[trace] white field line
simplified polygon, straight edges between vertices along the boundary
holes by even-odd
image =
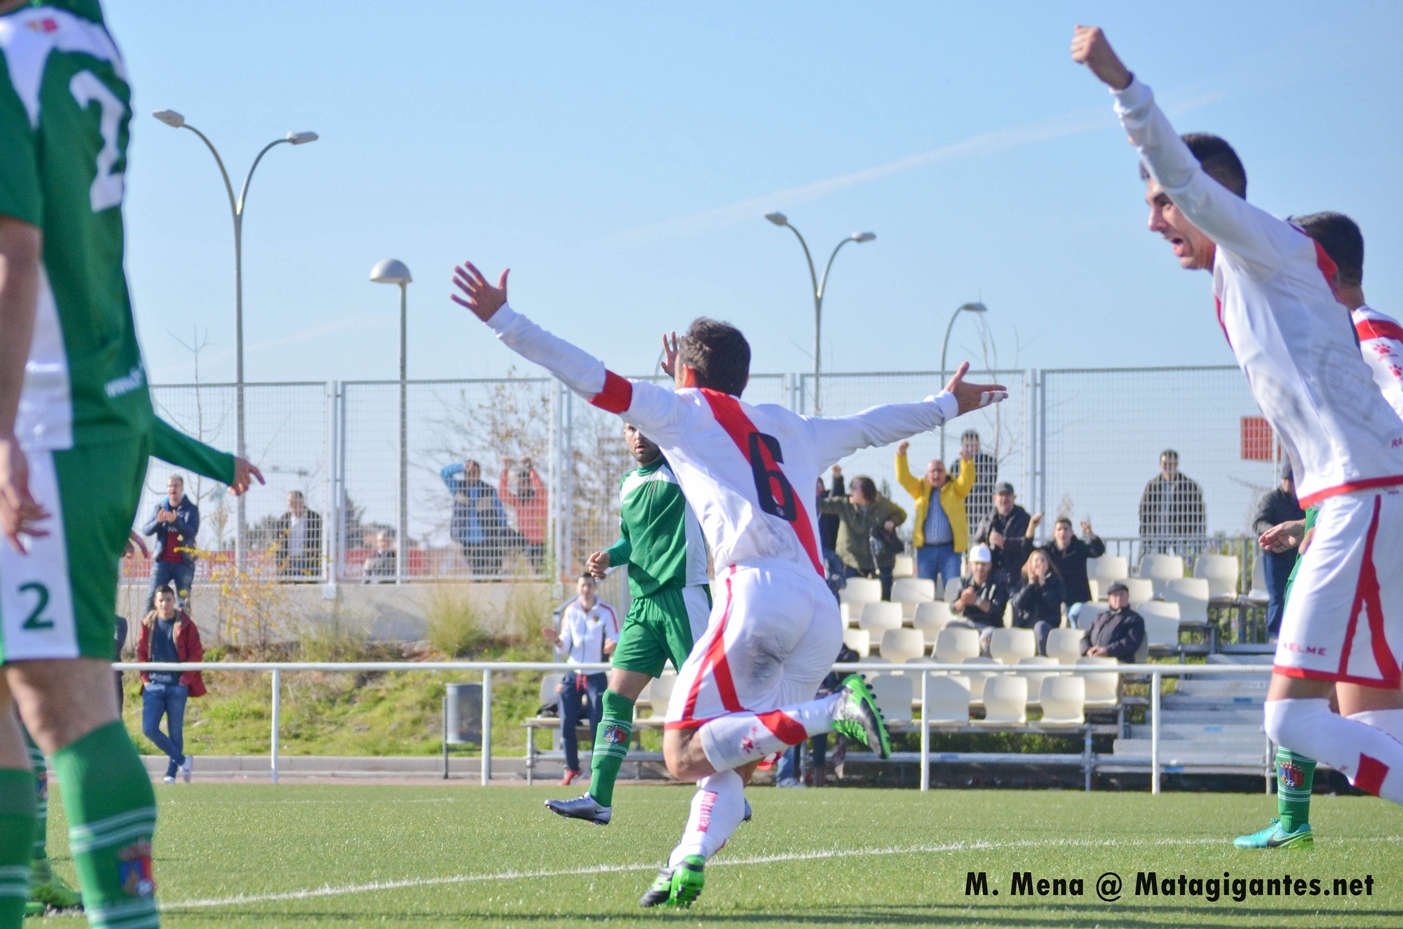
[[[568,869],[467,874],[382,881],[261,894],[250,894],[162,903],[161,911],[212,908],[249,904],[330,897],[402,889],[486,882],[648,871],[659,868],[658,862],[636,864],[600,865]],[[832,849],[739,858],[720,858],[707,863],[710,868],[822,859],[1028,848],[1071,847],[1114,847],[1125,845],[1143,848],[1143,842],[1127,840],[1081,840],[1053,839],[1009,842],[963,842],[934,845],[929,844],[852,849]],[[1156,840],[1155,845],[1215,845],[1225,843],[1222,838]],[[1343,841],[1347,843],[1403,841],[1401,837],[1368,837]]]

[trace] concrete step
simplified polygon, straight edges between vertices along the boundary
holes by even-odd
[[[1237,664],[1254,665],[1273,665],[1274,654],[1216,654],[1207,656],[1206,663],[1217,665]]]
[[[1230,708],[1262,707],[1265,701],[1266,690],[1255,693],[1239,693],[1231,695],[1203,696],[1192,694],[1177,695],[1179,694],[1164,695],[1161,699],[1161,704],[1164,709],[1178,709],[1189,710],[1215,707]]]
[[[1161,719],[1161,725],[1251,725],[1260,728],[1264,720],[1264,713],[1258,708],[1229,708],[1214,710],[1165,710]]]
[[[1264,738],[1261,725],[1243,723],[1225,724],[1161,723],[1161,738],[1180,740],[1190,739],[1216,742],[1236,740],[1260,740]],[[1153,728],[1148,724],[1137,724],[1130,726],[1132,739],[1149,739]]]
[[[1248,679],[1209,678],[1182,680],[1177,686],[1173,697],[1202,697],[1231,698],[1239,696],[1265,696],[1268,682],[1265,678]]]
[[[1163,765],[1217,765],[1266,766],[1264,747],[1258,746],[1255,750],[1239,749],[1228,749],[1222,750],[1205,746],[1200,743],[1161,741],[1160,760]],[[1151,743],[1147,740],[1133,740],[1116,739],[1113,748],[1113,758],[1146,759],[1151,756]]]

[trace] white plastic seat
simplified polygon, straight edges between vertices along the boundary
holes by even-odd
[[[1152,581],[1156,595],[1160,595],[1167,581],[1185,577],[1183,557],[1177,555],[1157,553],[1149,553],[1142,556],[1139,567],[1138,576]]]
[[[949,605],[942,601],[919,603],[912,618],[914,628],[922,631],[925,636],[927,644],[933,645],[938,634],[954,617],[950,610]]]
[[[1029,699],[1035,701],[1038,697],[1044,680],[1058,675],[1056,671],[1050,671],[1046,673],[1031,673],[1020,675],[1028,681],[1027,690]],[[1053,669],[1060,667],[1060,663],[1056,659],[1042,656],[1021,657],[1016,663],[1020,667],[1038,666]]]
[[[1154,601],[1140,605],[1137,609],[1144,619],[1146,652],[1150,646],[1164,646],[1177,648],[1179,644],[1179,604],[1168,601]]]
[[[871,653],[871,633],[865,629],[844,628],[843,633],[843,641],[846,646],[856,652],[861,657],[865,658]]]
[[[1152,616],[1165,619],[1172,619],[1177,624],[1180,618],[1180,608],[1177,602],[1162,600],[1152,600],[1140,604],[1133,609],[1147,619]]]
[[[667,667],[650,685],[650,701],[654,717],[661,716],[665,714],[677,680],[677,671]]]
[[[1038,725],[1049,727],[1062,727],[1081,726],[1086,722],[1084,710],[1086,685],[1085,679],[1075,676],[1051,676],[1042,681],[1039,699],[1043,715]]]
[[[1036,655],[1036,640],[1032,629],[1014,628],[995,628],[989,642],[989,655],[1005,664],[1011,665],[1017,663],[1019,659]]]
[[[1086,681],[1085,690],[1084,705],[1090,707],[1115,706],[1119,700],[1119,674],[1107,672],[1079,675]],[[1078,659],[1077,666],[1100,666],[1115,667],[1120,663],[1114,658],[1102,656],[1093,657],[1088,656]]]
[[[963,660],[961,664],[969,669],[952,675],[965,683],[969,694],[970,702],[982,702],[984,687],[988,679],[1002,675],[998,669],[1004,666],[995,659],[981,656],[973,656]],[[976,670],[980,666],[992,669],[990,670]]]
[[[1020,726],[1026,724],[1026,707],[1028,692],[1028,681],[1020,676],[1001,675],[990,679],[985,683],[983,695],[985,718],[974,722],[980,726]]]
[[[958,596],[962,585],[961,579],[957,577],[948,579],[945,584],[943,595],[943,599],[948,603],[953,603]]]
[[[914,557],[910,555],[898,555],[894,557],[893,574],[893,578],[903,578],[915,576],[915,564]]]
[[[953,724],[966,725],[969,720],[970,686],[968,679],[957,676],[929,676],[927,683],[927,702],[924,708],[924,718],[927,723],[947,725]]]
[[[1076,660],[1081,656],[1080,645],[1086,634],[1084,629],[1063,627],[1050,630],[1045,647],[1046,655],[1064,665],[1075,664]]]
[[[948,627],[938,632],[934,652],[934,658],[937,663],[959,664],[970,658],[980,656],[980,633],[974,629],[961,627]]]
[[[1204,623],[1208,622],[1208,608],[1211,595],[1208,579],[1195,577],[1172,580],[1166,583],[1162,596],[1166,602],[1175,602],[1180,606],[1180,621]]]
[[[1202,554],[1197,557],[1194,564],[1193,577],[1208,579],[1210,596],[1214,598],[1223,597],[1227,598],[1236,597],[1238,593],[1239,564],[1238,559],[1232,556],[1213,554]]]
[[[1127,557],[1112,555],[1104,555],[1100,557],[1088,559],[1087,564],[1088,577],[1108,582],[1123,579],[1129,576],[1129,566]]]
[[[858,619],[858,628],[867,630],[878,636],[887,630],[900,628],[903,624],[903,615],[901,605],[896,603],[878,601],[864,603]]]
[[[868,682],[885,722],[911,721],[913,717],[912,703],[914,678],[883,673],[872,676]]]
[[[895,664],[900,664],[915,659],[919,660],[924,657],[925,639],[922,631],[914,629],[896,628],[886,630],[882,635],[880,646],[881,657],[887,658]]]
[[[863,578],[855,577],[846,579],[846,584],[839,592],[839,601],[850,603],[872,603],[881,601],[881,585],[879,580],[871,578]]]
[[[1264,572],[1264,564],[1265,554],[1259,552],[1253,560],[1253,566],[1250,579],[1250,583],[1248,596],[1253,599],[1262,600],[1269,599],[1270,594],[1266,587]]]
[[[1154,584],[1151,580],[1144,578],[1130,577],[1121,581],[1127,588],[1130,607],[1135,608],[1142,604],[1154,599]]]
[[[910,605],[905,609],[906,616],[913,614],[918,603],[934,601],[936,597],[935,581],[927,579],[912,577],[894,579],[890,600]]]
[[[1078,616],[1078,627],[1083,630],[1089,630],[1096,617],[1102,613],[1110,610],[1108,602],[1101,600],[1099,601],[1091,601],[1084,604]]]
[[[540,705],[555,703],[558,699],[556,688],[563,681],[564,673],[549,673],[543,676],[539,696]]]
[[[839,605],[840,615],[843,622],[844,626],[855,626],[856,619],[856,615],[851,609],[851,604],[845,601],[840,601]]]

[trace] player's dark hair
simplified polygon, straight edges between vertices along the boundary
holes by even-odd
[[[1072,522],[1070,518],[1065,516],[1057,518],[1054,523],[1054,527],[1058,525],[1065,524],[1070,528],[1072,527]]]
[[[1247,178],[1244,166],[1234,149],[1223,138],[1207,133],[1188,133],[1181,137],[1199,163],[1205,173],[1237,196],[1246,199]],[[1150,175],[1143,162],[1140,166],[1141,180],[1148,180]]]
[[[974,429],[969,429],[963,432],[961,437],[962,441],[971,439],[978,440],[980,439],[979,433]]]
[[[579,580],[589,580],[597,582],[597,580],[588,571],[584,571],[579,577]]]
[[[858,491],[869,500],[876,501],[878,494],[874,481],[870,477],[864,476],[856,476],[848,484],[849,492]]]
[[[1301,217],[1295,217],[1293,221],[1323,248],[1337,266],[1339,284],[1347,286],[1360,286],[1362,282],[1364,255],[1364,241],[1358,225],[1347,216],[1337,212],[1325,211]]]
[[[699,317],[693,321],[685,335],[679,340],[680,362],[694,369],[698,387],[711,389],[734,396],[740,396],[748,383],[751,354],[750,346],[740,330],[730,324],[705,317]]]
[[[1179,458],[1177,451],[1171,448],[1163,450],[1160,457],[1169,459],[1177,462]]]

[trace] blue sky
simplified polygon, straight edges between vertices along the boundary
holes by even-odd
[[[877,241],[843,249],[824,306],[826,370],[932,370],[951,309],[982,298],[1003,366],[1061,367],[1232,363],[1213,316],[1208,275],[1179,271],[1164,243],[1147,232],[1133,153],[1116,127],[1107,94],[1066,52],[1074,22],[1102,24],[1129,66],[1151,84],[1181,130],[1214,130],[1234,142],[1249,169],[1250,199],[1281,215],[1337,208],[1355,217],[1367,237],[1366,293],[1380,310],[1403,315],[1403,197],[1401,3],[1361,3],[641,4],[338,2],[208,4],[110,1],[107,15],[133,75],[135,117],[127,202],[129,273],[153,382],[190,382],[195,358],[176,341],[202,337],[201,378],[225,381],[233,376],[233,254],[227,202],[212,159],[193,134],[161,126],[149,111],[175,108],[213,139],[239,181],[259,147],[291,130],[317,130],[316,144],[274,149],[254,177],[245,224],[246,367],[249,380],[375,379],[398,376],[396,290],[366,281],[375,261],[395,256],[410,265],[410,377],[482,377],[506,372],[513,358],[447,298],[452,265],[469,256],[490,272],[512,266],[512,304],[630,374],[652,368],[661,331],[704,313],[733,320],[752,338],[755,371],[811,370],[812,306],[804,260],[794,237],[761,217],[783,209],[822,258],[847,233],[873,229]],[[951,356],[978,350],[974,326],[960,324]]]

